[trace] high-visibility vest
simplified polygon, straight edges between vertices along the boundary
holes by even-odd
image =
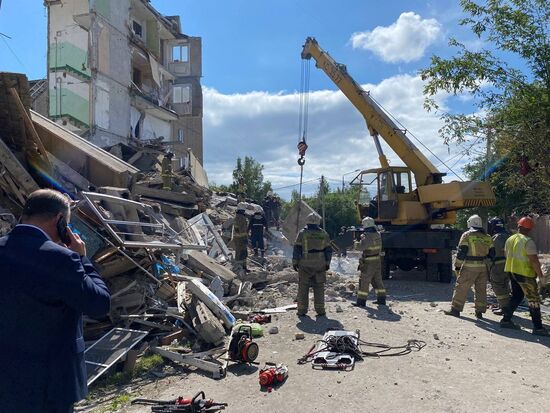
[[[527,277],[536,277],[536,273],[531,265],[526,252],[526,244],[531,238],[519,233],[518,233],[509,237],[506,243],[506,258],[505,271],[520,275]]]

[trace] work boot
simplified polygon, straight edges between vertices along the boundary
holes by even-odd
[[[480,311],[475,311],[475,316],[476,318],[481,320],[482,318],[483,320],[483,313]]]
[[[542,327],[541,328],[533,329],[532,334],[535,335],[539,336],[543,336],[547,337],[550,336],[550,333],[546,328]]]
[[[511,320],[502,319],[500,322],[500,326],[501,328],[512,329],[518,329],[522,328]]]
[[[451,309],[449,310],[444,310],[444,314],[446,315],[453,316],[459,318],[460,318],[460,311],[456,310],[456,309],[451,307]]]
[[[357,298],[357,299],[356,303],[353,303],[354,306],[361,307],[365,307],[366,305],[366,299],[361,298]]]
[[[378,297],[376,301],[374,301],[374,304],[385,306],[386,304],[386,297]]]

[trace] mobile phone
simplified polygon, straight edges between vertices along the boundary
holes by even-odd
[[[68,233],[69,229],[68,228],[66,219],[64,217],[60,217],[60,218],[57,223],[57,231],[60,238],[63,243],[67,246],[71,244],[71,239]]]

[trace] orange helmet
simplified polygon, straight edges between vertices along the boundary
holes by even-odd
[[[532,218],[525,216],[526,217],[522,217],[518,222],[518,226],[520,226],[529,230],[532,230],[534,227],[534,222]]]

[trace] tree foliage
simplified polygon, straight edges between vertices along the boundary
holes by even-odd
[[[341,227],[356,225],[360,222],[355,202],[357,201],[358,187],[354,187],[348,188],[342,191],[341,189],[332,190],[326,180],[322,185],[320,184],[318,189],[314,195],[309,197],[305,196],[303,200],[318,213],[322,216],[322,207],[323,201],[325,206],[325,229],[332,238],[336,237],[340,231]],[[290,202],[284,203],[282,217],[284,218],[289,210],[299,199],[299,195],[297,191],[293,191]]]
[[[233,181],[227,188],[226,186],[228,192],[236,193],[243,192],[247,198],[251,199],[260,204],[263,199],[272,188],[270,181],[264,181],[263,172],[264,166],[260,163],[256,161],[253,157],[245,156],[244,161],[239,157],[236,162],[236,166],[232,173]]]
[[[550,208],[550,105],[550,3],[546,0],[487,0],[482,3],[470,0],[460,0],[466,16],[459,24],[469,28],[487,47],[478,51],[472,51],[455,39],[450,39],[450,45],[458,51],[449,59],[433,56],[430,67],[421,71],[422,78],[427,82],[425,88],[427,109],[440,109],[435,98],[436,94],[443,92],[458,95],[469,93],[474,97],[479,111],[475,114],[443,114],[444,125],[440,132],[445,141],[461,143],[471,138],[490,141],[489,158],[474,159],[465,170],[471,178],[488,177],[494,187],[498,200],[496,211],[503,214],[534,212],[549,213]]]

